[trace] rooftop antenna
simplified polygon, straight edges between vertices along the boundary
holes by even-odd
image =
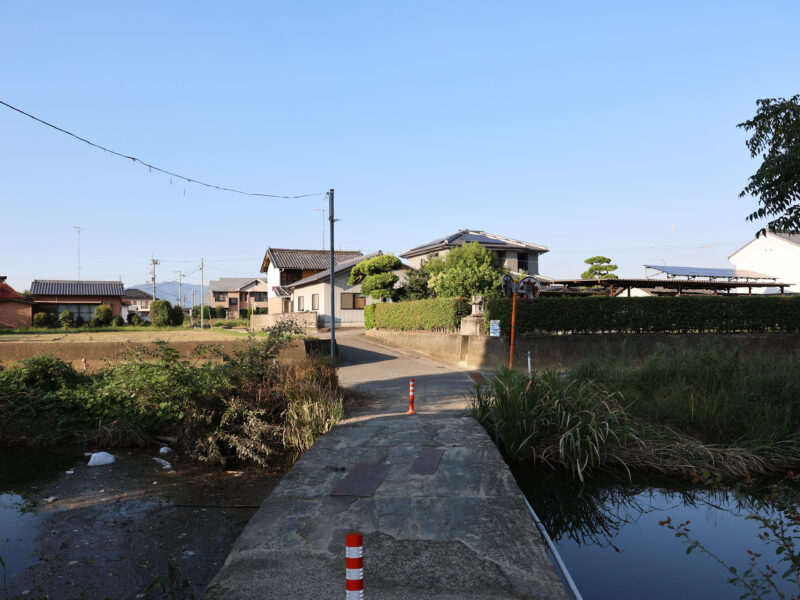
[[[329,209],[319,208],[312,209],[317,212],[322,212],[322,245],[323,251],[325,248],[325,223],[326,219],[325,216]]]
[[[80,237],[81,231],[88,229],[89,228],[78,226],[72,226],[73,229],[76,230],[77,236],[77,259],[78,257],[77,266],[77,280],[80,281],[80,273],[81,269],[80,260]]]

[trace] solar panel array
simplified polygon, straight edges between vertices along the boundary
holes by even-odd
[[[643,265],[647,268],[657,270],[671,276],[690,277],[725,278],[729,279],[777,279],[774,277],[748,270],[725,268],[708,268],[656,265]]]

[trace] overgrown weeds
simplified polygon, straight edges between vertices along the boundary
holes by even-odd
[[[116,367],[90,375],[77,373],[69,364],[52,357],[38,357],[22,361],[0,372],[0,445],[45,446],[85,440],[106,447],[147,444],[157,435],[176,435],[183,449],[200,461],[223,463],[232,458],[265,466],[285,466],[335,424],[342,416],[342,396],[333,365],[323,359],[308,359],[289,366],[277,363],[278,353],[290,335],[296,333],[290,325],[278,325],[266,336],[249,338],[244,346],[229,354],[219,347],[203,347],[194,361],[182,357],[165,343],[158,344],[155,350],[139,350],[131,353],[127,360]]]
[[[748,364],[735,356],[712,351],[651,358],[638,367],[619,360],[590,361],[567,373],[538,372],[531,375],[503,370],[483,386],[476,386],[471,409],[509,459],[566,468],[582,480],[593,469],[646,470],[685,475],[693,471],[707,471],[724,478],[740,478],[792,468],[800,462],[800,414],[795,401],[800,384],[800,360],[777,365],[758,360]]]

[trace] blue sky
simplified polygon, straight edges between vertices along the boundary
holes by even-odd
[[[7,2],[0,17],[0,99],[100,144],[196,179],[255,192],[291,195],[336,190],[337,248],[398,252],[462,228],[480,229],[548,246],[539,271],[552,277],[578,277],[588,256],[603,254],[615,260],[622,276],[642,276],[644,263],[726,267],[728,255],[751,238],[760,225],[744,221],[757,200],[736,197],[759,164],[748,157],[745,132],[734,127],[754,114],[756,99],[798,94],[800,7],[796,2],[371,2],[135,2]],[[201,256],[210,261],[205,278],[257,275],[266,246],[321,248],[323,196],[291,201],[250,198],[183,183],[88,146],[0,106],[0,270],[14,287],[25,290],[34,278],[76,278],[77,224],[87,228],[81,235],[82,278],[145,282],[151,253],[161,260],[158,279],[175,279],[175,270],[193,271]],[[199,284],[199,272],[186,279]]]

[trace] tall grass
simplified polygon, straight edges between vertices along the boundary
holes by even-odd
[[[342,397],[334,366],[326,360],[307,359],[292,365],[280,365],[275,360],[288,332],[279,331],[276,335],[250,339],[231,355],[211,346],[193,361],[183,358],[166,344],[159,344],[155,350],[131,354],[128,360],[111,369],[90,375],[75,372],[71,365],[52,357],[31,358],[0,372],[0,445],[44,446],[83,440],[105,447],[149,444],[155,435],[175,435],[186,452],[203,461],[223,463],[231,457],[265,466],[284,466],[312,445],[315,439],[330,429],[342,417]]]
[[[472,413],[481,422],[509,459],[566,468],[582,480],[591,470],[621,468],[686,474],[694,471],[735,478],[796,467],[800,462],[800,411],[796,405],[800,392],[800,360],[790,358],[780,363],[761,360],[743,361],[735,355],[716,351],[690,351],[678,355],[651,357],[635,367],[628,358],[592,360],[567,373],[539,372],[529,375],[503,370],[484,386],[476,386],[472,399]]]
[[[662,424],[712,443],[756,447],[800,438],[800,356],[788,356],[783,359],[762,356],[741,358],[737,353],[716,349],[655,354],[638,363],[634,357],[608,357],[588,360],[568,373],[568,377],[581,381],[592,380],[605,387],[619,391],[627,400],[631,414],[651,423]]]

